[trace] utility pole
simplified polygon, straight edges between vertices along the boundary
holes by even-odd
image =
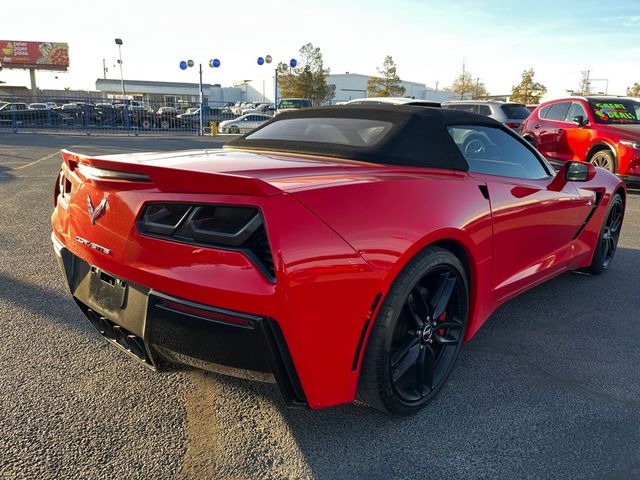
[[[463,57],[462,70],[462,86],[463,86],[461,94],[461,100],[464,99],[464,93],[465,88],[464,88],[466,81],[466,57]]]
[[[475,91],[473,93],[472,97],[475,98],[476,98],[479,88],[479,77],[477,77],[476,82]]]
[[[581,95],[583,96],[589,93],[588,90],[589,92],[590,85],[589,87],[590,79],[590,71],[592,70],[587,70],[583,71],[580,72],[583,76],[581,88]]]
[[[106,66],[106,62],[104,58],[103,59],[103,79],[107,80],[107,76],[106,75],[108,71],[108,68]]]

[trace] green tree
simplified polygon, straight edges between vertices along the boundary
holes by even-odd
[[[384,60],[382,68],[377,68],[377,71],[380,76],[375,76],[370,78],[367,83],[367,96],[372,97],[401,96],[405,94],[406,88],[400,85],[401,80],[397,74],[397,68],[395,63],[390,55],[387,55]]]
[[[463,69],[460,75],[456,78],[451,86],[445,89],[448,91],[460,94],[460,98],[463,99],[465,94],[470,94],[473,99],[488,95],[488,92],[484,83],[478,77],[474,78],[470,72],[466,70],[465,64],[463,64]]]
[[[626,92],[627,96],[636,97],[640,97],[640,83],[635,82],[633,86],[627,88]]]
[[[335,95],[335,85],[331,85],[327,84],[327,77],[330,73],[330,69],[324,67],[322,54],[319,47],[314,47],[312,43],[307,43],[300,48],[300,59],[297,66],[292,69],[287,64],[281,63],[277,65],[278,79],[278,84],[282,97],[306,98],[311,99],[314,105],[318,105],[328,100],[332,99]]]
[[[520,83],[512,87],[512,91],[510,97],[510,101],[517,102],[527,105],[528,104],[539,104],[541,98],[547,91],[546,87],[540,83],[534,81],[534,71],[532,67],[531,69],[523,71]]]

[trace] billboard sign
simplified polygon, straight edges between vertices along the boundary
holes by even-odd
[[[22,41],[0,40],[0,63],[3,68],[9,68],[55,70],[66,71],[69,66],[69,51],[67,43],[40,42]]]

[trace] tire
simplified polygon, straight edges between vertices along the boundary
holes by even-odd
[[[602,274],[609,268],[616,251],[619,238],[624,217],[624,203],[620,194],[616,193],[613,197],[608,207],[601,229],[597,244],[591,264],[581,271],[597,275]]]
[[[239,134],[240,132],[240,130],[238,126],[231,126],[229,129],[229,133],[232,134]]]
[[[446,382],[459,353],[467,327],[468,307],[468,282],[464,268],[456,256],[447,250],[430,245],[414,257],[397,276],[383,302],[372,327],[363,358],[358,388],[358,398],[374,408],[392,415],[411,415],[419,411],[432,401]]]
[[[160,123],[160,128],[165,130],[169,129],[171,125],[169,121],[170,120],[161,120]]]
[[[616,173],[616,164],[615,159],[611,151],[607,149],[603,149],[595,152],[590,158],[589,162],[593,164],[594,166],[603,168],[614,174]]]
[[[141,128],[146,129],[151,129],[153,125],[151,120],[147,119],[143,119],[140,123]]]

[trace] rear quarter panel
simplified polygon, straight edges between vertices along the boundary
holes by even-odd
[[[390,173],[385,176],[374,176],[365,182],[292,192],[294,196],[321,218],[361,255],[381,279],[384,295],[402,268],[421,250],[432,243],[447,240],[454,241],[463,248],[468,260],[471,294],[471,307],[467,339],[471,338],[493,309],[491,272],[492,232],[490,205],[479,188],[480,183],[470,178],[466,173],[416,169]]]

